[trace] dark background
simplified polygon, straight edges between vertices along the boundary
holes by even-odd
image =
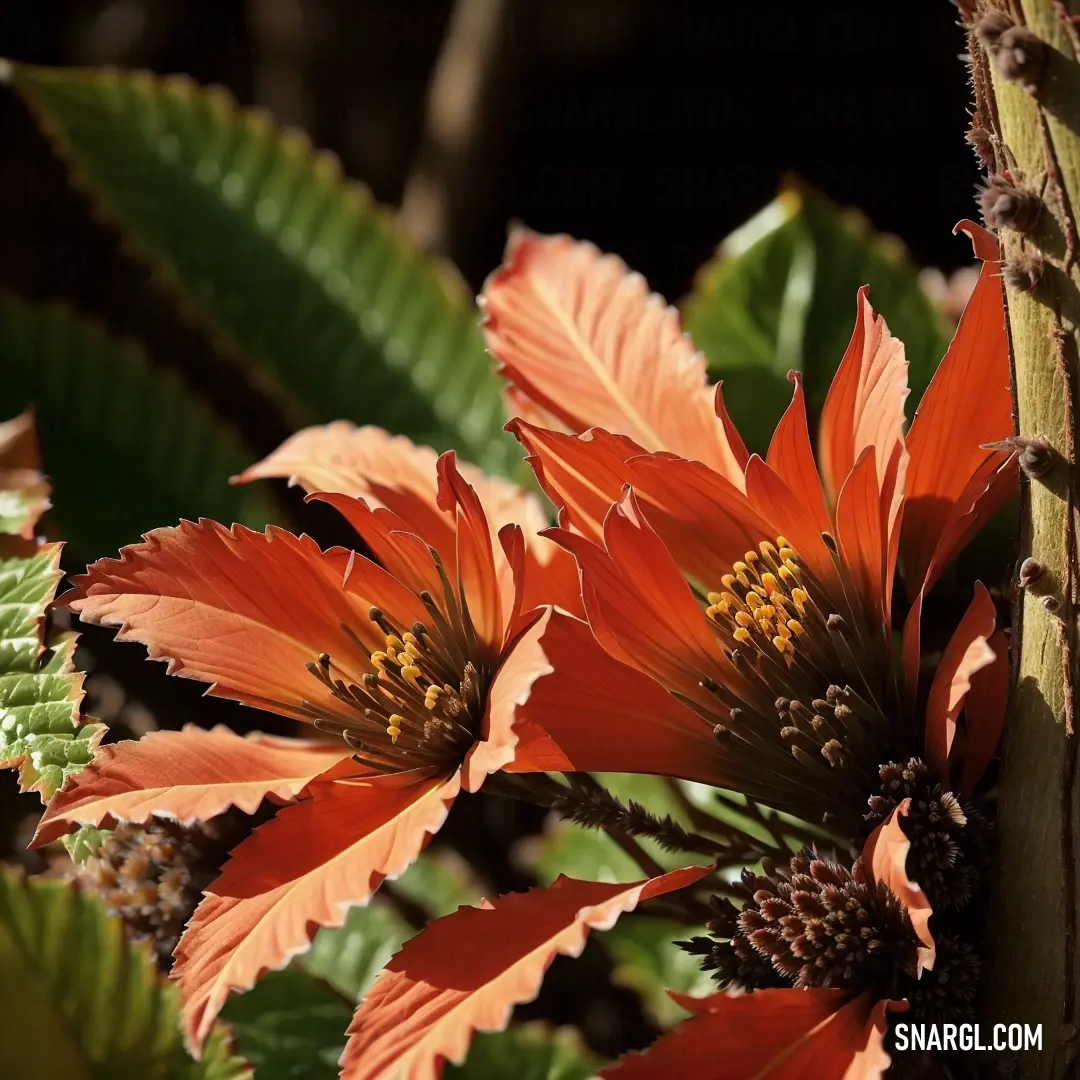
[[[955,8],[945,0],[890,4],[847,1],[748,3],[729,0],[504,0],[505,17],[487,61],[488,79],[452,192],[448,231],[435,245],[457,264],[475,290],[500,259],[508,221],[516,218],[543,232],[564,231],[616,252],[672,301],[683,295],[719,240],[773,198],[784,175],[796,174],[839,203],[860,208],[878,228],[902,237],[917,263],[951,270],[970,262],[970,244],[950,234],[956,220],[974,214],[975,161],[964,141],[969,97]],[[0,5],[0,56],[51,65],[115,65],[188,74],[200,82],[225,84],[243,104],[260,104],[341,156],[347,174],[368,184],[379,201],[398,206],[424,154],[428,85],[452,18],[450,0],[5,0]],[[122,334],[144,339],[157,360],[177,369],[237,425],[258,455],[268,453],[290,433],[283,419],[219,366],[208,340],[180,320],[145,268],[126,258],[113,231],[95,221],[19,102],[0,87],[0,287],[37,299],[65,298]],[[109,632],[87,628],[80,661],[95,670],[86,709],[124,735],[190,721],[284,730],[273,718],[201,695],[201,685],[167,678],[163,664],[146,664],[142,648],[111,645]],[[632,995],[609,987],[609,963],[593,944],[572,971],[556,963],[536,1012],[582,1023],[595,1047],[610,1056],[653,1035],[631,1005]],[[499,892],[530,884],[504,858],[512,840],[540,826],[540,813],[483,796],[460,802],[439,841],[455,843]],[[16,797],[13,773],[0,773],[0,856],[21,853],[40,807],[35,795]]]
[[[463,212],[448,252],[475,287],[498,262],[508,220],[517,218],[542,231],[566,231],[617,252],[672,300],[679,298],[718,240],[772,197],[783,174],[795,172],[840,203],[860,207],[878,228],[900,235],[918,263],[952,268],[970,260],[967,244],[949,234],[954,221],[973,212],[974,160],[963,140],[969,98],[954,7],[945,0],[897,5],[835,0],[823,4],[624,0],[510,0],[509,26],[498,48],[496,86],[485,96],[481,164],[469,177]],[[8,0],[0,8],[0,55],[49,64],[115,63],[189,75],[228,86],[242,102],[264,104],[341,156],[348,173],[370,185],[380,202],[399,203],[423,129],[426,86],[450,16],[445,0]],[[131,282],[117,265],[110,236],[92,225],[17,101],[0,96],[0,283],[40,296],[63,294],[98,302]]]

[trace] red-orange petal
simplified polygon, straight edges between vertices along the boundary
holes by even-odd
[[[642,517],[631,495],[612,509],[604,528],[605,549],[564,530],[551,530],[550,534],[575,554],[581,569],[584,604],[594,633],[608,653],[652,677],[664,687],[711,706],[715,700],[699,685],[703,674],[713,674],[724,668],[726,663],[718,640],[709,627],[704,612],[659,537]]]
[[[462,787],[471,792],[478,790],[487,776],[509,765],[515,760],[518,737],[517,725],[537,680],[552,670],[541,643],[553,611],[545,609],[534,613],[519,631],[517,637],[508,647],[488,691],[481,738],[468,753],[462,768]]]
[[[981,522],[1007,497],[1015,481],[996,487],[989,482],[1008,460],[1007,452],[985,450],[984,444],[1005,439],[1013,433],[1008,346],[997,239],[972,222],[964,221],[956,227],[971,236],[977,257],[983,260],[981,272],[953,339],[918,408],[907,437],[910,460],[906,485],[906,504],[902,546],[910,597],[933,583],[931,579],[956,554]],[[969,515],[975,519],[967,530],[956,530],[956,517]],[[971,491],[972,479],[982,478]]]
[[[887,523],[882,520],[880,496],[877,480],[873,447],[866,446],[843,484],[836,506],[836,530],[841,556],[863,601],[868,617],[887,627],[888,608],[885,587],[888,558],[888,538],[885,532]]]
[[[537,427],[517,418],[506,425],[527,451],[527,459],[544,491],[559,510],[560,525],[571,526],[584,535],[599,539],[608,509],[620,496],[622,489],[630,480],[630,471],[626,463],[628,459],[642,452],[641,446],[622,436],[612,435],[601,429],[592,429],[580,437]]]
[[[801,374],[791,371],[788,376],[794,387],[792,400],[777,426],[771,439],[766,457],[766,464],[802,499],[807,513],[814,522],[819,532],[832,531],[832,522],[826,505],[820,477],[811,444]]]
[[[746,994],[719,993],[701,1000],[672,994],[679,1004],[697,1014],[664,1035],[643,1053],[631,1053],[599,1074],[606,1080],[654,1080],[671,1077],[681,1080],[880,1080],[892,1061],[884,1050],[885,1011],[905,1007],[899,1002],[876,1001],[867,993],[854,998],[842,990],[768,989]]]
[[[341,1080],[439,1080],[444,1062],[463,1062],[475,1031],[497,1032],[507,1025],[515,1005],[532,1000],[539,991],[544,974],[556,955],[579,956],[591,929],[609,929],[619,917],[642,901],[691,885],[710,871],[710,867],[690,867],[634,884],[608,884],[560,877],[551,887],[502,897],[479,908],[464,908],[429,925],[392,959],[353,1018],[342,1062]]]
[[[357,427],[344,421],[308,428],[293,435],[273,453],[234,479],[240,483],[262,478],[285,478],[310,492],[337,495],[334,506],[350,517],[350,498],[363,498],[369,507],[390,510],[404,527],[421,536],[452,563],[456,556],[453,519],[438,508],[437,451],[372,426]],[[549,524],[539,498],[510,481],[484,473],[473,465],[456,463],[462,478],[476,491],[494,534],[510,523],[522,526],[526,544],[524,594],[525,611],[544,603],[557,603],[571,610],[580,607],[573,559],[537,534]]]
[[[621,260],[564,236],[542,237],[520,228],[510,235],[504,266],[488,279],[481,298],[487,343],[505,375],[519,390],[578,434],[595,426],[627,436],[649,451],[666,450],[706,463],[737,485],[741,483],[741,464],[715,411],[713,388],[708,385],[705,360],[682,330],[676,311],[650,292],[642,276],[630,272]]]
[[[945,785],[949,785],[949,757],[956,731],[956,721],[970,689],[972,676],[994,662],[995,654],[988,641],[995,631],[997,619],[995,606],[987,590],[980,582],[976,582],[972,601],[947,646],[938,665],[926,705],[925,755],[927,763]]]
[[[718,758],[716,742],[709,725],[646,675],[612,658],[596,641],[587,623],[556,612],[545,626],[538,643],[550,668],[533,683],[529,698],[517,712],[515,757],[506,768],[508,772],[578,771],[648,773],[682,778],[722,786],[729,781]]]
[[[478,638],[496,652],[500,648],[514,608],[514,584],[509,566],[502,557],[501,545],[499,551],[503,572],[500,588],[500,574],[496,567],[491,529],[477,493],[462,477],[456,466],[456,453],[449,450],[438,459],[438,505],[455,522],[458,579]]]
[[[305,667],[325,651],[355,682],[368,669],[367,656],[343,627],[347,626],[373,649],[381,646],[382,638],[367,616],[372,603],[390,612],[410,603],[410,593],[370,562],[364,596],[341,587],[353,554],[338,548],[323,553],[310,537],[293,535],[274,526],[259,534],[238,525],[230,529],[207,520],[151,531],[142,543],[123,548],[120,559],[102,559],[74,580],[74,588],[59,599],[87,622],[120,627],[119,640],[138,640],[147,646],[150,658],[170,661],[169,672],[213,683],[207,692],[301,719],[310,719],[305,702],[335,712],[333,695]]]
[[[903,444],[904,402],[907,395],[907,365],[902,344],[890,334],[883,319],[875,314],[867,298],[868,288],[862,287],[858,294],[856,324],[851,341],[834,378],[822,412],[819,437],[819,458],[826,496],[834,505],[847,477],[865,447],[874,446],[878,484],[885,478],[898,446]]]
[[[84,770],[70,778],[50,802],[38,826],[32,846],[44,845],[83,824],[111,828],[119,821],[141,824],[158,815],[185,824],[206,821],[233,806],[248,814],[255,812],[264,797],[283,802],[292,800],[327,769],[351,754],[344,744],[328,744],[254,736],[243,738],[221,725],[209,731],[188,724],[182,731],[153,731],[142,738],[101,747]]]
[[[910,811],[910,799],[905,799],[897,806],[886,820],[874,830],[864,845],[862,857],[874,880],[887,886],[901,901],[910,919],[916,935],[922,944],[918,950],[918,976],[924,971],[933,969],[936,955],[936,946],[928,925],[933,911],[924,891],[908,877],[906,866],[910,842],[899,823]]]
[[[965,704],[965,740],[958,791],[968,797],[996,754],[1003,730],[1009,697],[1009,657],[1008,644],[1004,631],[998,628],[987,643],[995,655],[994,661],[986,667],[972,674],[970,687]]]
[[[366,903],[384,879],[402,873],[441,826],[460,787],[457,773],[449,777],[430,777],[409,785],[397,776],[320,784],[312,788],[312,798],[286,808],[236,848],[219,878],[209,888],[178,945],[172,976],[178,981],[183,999],[183,1018],[190,1045],[198,1052],[231,991],[249,989],[264,971],[282,968],[291,958],[306,949],[317,926],[340,926],[350,906]]]

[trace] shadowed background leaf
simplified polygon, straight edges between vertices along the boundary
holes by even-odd
[[[771,432],[791,397],[785,374],[791,369],[803,372],[809,410],[819,411],[855,323],[855,294],[860,285],[870,284],[870,302],[905,346],[912,392],[908,404],[909,418],[946,348],[951,332],[919,283],[918,270],[896,238],[874,232],[860,213],[842,209],[803,185],[790,182],[776,199],[718,245],[716,257],[699,271],[693,290],[682,304],[686,328],[708,359],[712,376],[724,379],[725,401],[750,450],[764,453]]]
[[[260,388],[278,398],[296,425],[342,418],[379,425],[443,449],[455,444],[465,457],[494,468],[509,468],[515,452],[501,430],[504,420],[500,388],[484,349],[474,302],[450,267],[416,252],[363,187],[343,179],[336,157],[314,152],[303,134],[279,129],[265,113],[239,109],[225,90],[200,87],[187,78],[81,69],[57,70],[14,64],[10,79],[98,208],[121,227],[133,251],[149,260],[177,291],[187,311],[209,328],[228,354],[243,362]]]
[[[63,881],[26,879],[8,869],[0,869],[0,1033],[6,1075],[28,1079],[63,1076],[69,1080],[237,1080],[251,1076],[249,1064],[232,1054],[224,1029],[219,1026],[208,1042],[201,1062],[192,1061],[182,1045],[177,992],[157,971],[147,950],[127,945],[120,920],[108,918],[100,902]]]
[[[144,531],[188,517],[206,516],[259,528],[274,514],[265,492],[231,487],[227,478],[255,460],[232,431],[170,374],[149,364],[139,348],[113,339],[94,324],[58,305],[37,306],[0,292],[0,359],[4,374],[0,384],[0,414],[12,414],[31,405],[39,431],[44,468],[53,485],[54,523],[77,559],[92,560],[138,540]]]

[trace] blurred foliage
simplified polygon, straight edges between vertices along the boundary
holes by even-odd
[[[717,986],[709,973],[701,970],[700,958],[676,947],[674,942],[708,934],[705,927],[689,927],[684,923],[662,918],[625,916],[600,939],[615,961],[614,980],[639,992],[652,1020],[661,1028],[668,1028],[690,1015],[669,996],[668,990],[703,996],[716,991]]]
[[[159,974],[147,950],[127,944],[120,920],[109,918],[98,900],[63,881],[25,878],[0,868],[0,1039],[6,1075],[26,1080],[64,1077],[70,1080],[236,1080],[252,1075],[248,1064],[232,1053],[223,1027],[216,1027],[198,1063],[185,1052],[180,1025],[178,991]]]
[[[473,1041],[465,1063],[460,1066],[448,1064],[443,1075],[446,1080],[488,1080],[495,1077],[511,1077],[515,1080],[586,1080],[593,1076],[598,1065],[581,1046],[580,1039],[572,1029],[552,1031],[544,1025],[522,1025],[494,1034],[478,1034]]]
[[[501,431],[504,420],[500,388],[484,349],[474,302],[451,269],[415,251],[362,187],[344,180],[334,156],[313,151],[305,136],[277,128],[266,113],[240,109],[224,90],[201,88],[190,80],[104,70],[61,70],[15,65],[9,79],[72,168],[74,180],[122,230],[132,250],[152,263],[178,295],[186,311],[211,330],[228,355],[244,363],[255,384],[275,398],[297,425],[343,418],[375,424],[441,448],[456,446],[463,456],[490,467],[509,467],[512,441]]]
[[[54,496],[53,520],[78,555],[88,561],[139,540],[143,532],[181,519],[207,516],[260,529],[273,514],[266,494],[256,489],[229,486],[228,477],[241,471],[255,458],[226,425],[184,388],[175,375],[150,366],[139,348],[110,339],[99,327],[59,306],[35,306],[0,293],[0,351],[4,374],[0,384],[0,413],[13,414],[28,406],[33,407]]]
[[[338,1072],[337,1062],[345,1043],[345,1034],[354,1009],[352,1002],[328,984],[297,969],[266,973],[252,989],[240,997],[230,997],[221,1017],[232,1026],[239,1050],[254,1067],[256,1080],[336,1080]]]
[[[803,372],[810,412],[819,411],[854,327],[858,287],[869,284],[871,304],[905,346],[912,392],[907,406],[910,416],[945,351],[951,331],[919,283],[919,272],[897,239],[873,232],[860,213],[839,208],[803,185],[788,185],[777,198],[719,245],[715,258],[699,272],[693,291],[683,302],[685,327],[708,359],[712,375],[724,379],[725,400],[751,451],[765,452],[772,431],[792,395],[785,376],[790,369]]]

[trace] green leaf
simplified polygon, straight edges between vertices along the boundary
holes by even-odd
[[[247,1063],[233,1055],[221,1029],[212,1037],[201,1062],[195,1063],[184,1050],[180,1026],[178,993],[158,972],[147,949],[127,944],[121,921],[109,917],[98,900],[67,882],[42,879],[26,880],[9,870],[0,869],[0,1043],[3,1047],[5,1074],[25,1080],[63,1077],[67,1080],[234,1080],[251,1075]]]
[[[33,405],[46,467],[54,486],[53,520],[79,556],[87,560],[111,553],[153,527],[203,515],[228,523],[236,521],[259,529],[272,514],[264,492],[230,485],[228,479],[251,463],[255,456],[221,421],[170,374],[150,367],[138,347],[111,339],[95,325],[57,305],[35,306],[0,292],[0,415]]]
[[[105,840],[110,834],[111,830],[104,830],[91,826],[82,826],[76,832],[64,835],[60,838],[72,861],[78,864],[85,862],[87,858],[97,854]]]
[[[693,291],[684,304],[685,326],[708,358],[712,374],[724,378],[725,400],[750,449],[763,452],[777,420],[790,400],[787,370],[804,372],[809,408],[819,411],[854,327],[857,288],[869,283],[871,302],[906,348],[912,392],[908,407],[915,406],[944,352],[950,336],[942,317],[920,287],[916,268],[897,239],[873,232],[860,213],[839,208],[803,185],[793,185],[721,244],[714,259],[700,271]]]
[[[81,769],[89,760],[104,730],[103,725],[80,723],[79,710],[82,694],[82,677],[72,665],[75,634],[64,634],[50,642],[50,650],[42,654],[42,623],[46,606],[52,600],[59,578],[59,544],[42,547],[32,557],[0,559],[0,767],[18,767],[21,788],[38,791],[46,802],[68,775]]]
[[[595,1074],[598,1064],[582,1045],[580,1036],[574,1029],[561,1029],[553,1032],[544,1024],[515,1025],[502,1032],[476,1035],[465,1062],[462,1066],[447,1064],[444,1074],[445,1080],[486,1080],[506,1077],[515,1080],[587,1080]]]
[[[248,993],[230,999],[222,1013],[223,1019],[233,1027],[239,1051],[255,1067],[255,1080],[336,1080],[338,1072],[337,1062],[346,1041],[345,1033],[353,1013],[353,1004],[330,985],[298,970],[268,972]]]
[[[377,894],[367,906],[351,908],[341,928],[323,928],[316,933],[309,951],[294,960],[294,968],[324,980],[352,1000],[359,1000],[370,987],[386,963],[416,931],[395,909],[386,895]],[[422,854],[403,875],[392,883],[393,890],[420,907],[431,920],[450,913],[462,905],[479,903],[482,893],[466,864],[451,852],[437,851]]]
[[[335,157],[314,152],[303,134],[279,130],[265,113],[240,109],[224,90],[198,87],[187,78],[11,65],[9,79],[72,167],[76,180],[123,230],[135,251],[152,262],[230,354],[247,363],[301,424],[343,418],[381,426],[442,447],[457,445],[464,455],[486,465],[508,466],[511,440],[504,436],[501,388],[485,352],[474,301],[449,269],[413,249],[363,187],[343,179]]]
[[[542,834],[522,840],[515,849],[515,860],[538,876],[542,884],[549,885],[561,874],[610,883],[633,882],[642,878],[643,872],[636,862],[604,830],[586,827],[552,817]],[[624,803],[633,799],[658,816],[670,815],[681,825],[688,827],[690,822],[663,778],[640,774],[599,773],[594,777]],[[638,843],[667,870],[706,860],[700,855],[666,851],[656,842],[644,837]]]
[[[717,984],[700,967],[701,958],[688,953],[673,942],[707,934],[706,927],[689,927],[677,921],[657,918],[624,917],[599,939],[617,964],[613,976],[615,981],[638,992],[649,1014],[660,1027],[667,1028],[685,1018],[689,1014],[667,994],[668,989],[700,996],[714,992]]]
[[[341,928],[321,928],[315,935],[310,949],[294,961],[294,968],[325,980],[350,999],[358,1001],[370,987],[378,974],[389,960],[415,932],[382,897],[376,896],[367,906],[351,908]]]

